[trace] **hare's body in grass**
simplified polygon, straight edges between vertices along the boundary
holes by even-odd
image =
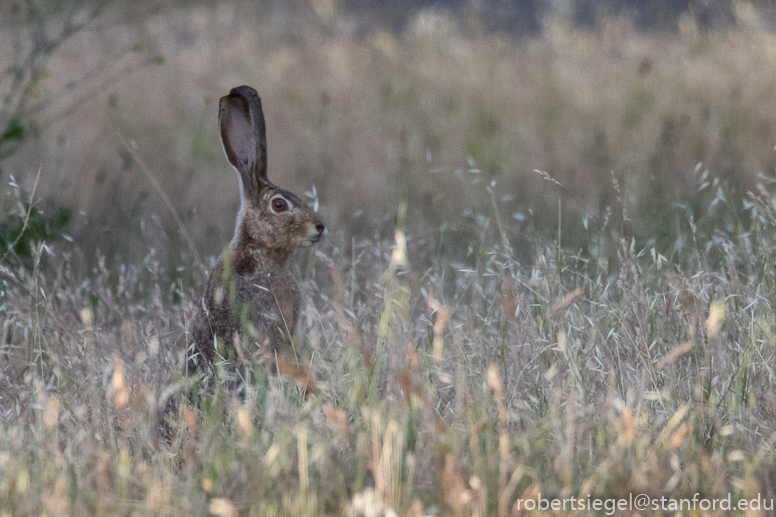
[[[301,295],[295,282],[286,269],[286,261],[297,247],[311,246],[323,237],[326,231],[322,218],[294,194],[279,188],[267,180],[267,168],[265,126],[260,97],[251,87],[243,86],[233,89],[220,101],[219,118],[221,138],[228,162],[237,170],[240,182],[241,205],[237,220],[234,238],[225,254],[211,273],[193,326],[193,343],[189,350],[187,365],[190,373],[213,373],[214,365],[223,360],[230,364],[249,358],[256,346],[269,345],[271,352],[279,353],[290,352],[301,304]]]

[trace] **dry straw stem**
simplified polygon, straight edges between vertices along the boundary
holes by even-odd
[[[445,325],[448,319],[449,310],[447,306],[442,305],[435,299],[431,295],[428,298],[428,306],[431,311],[437,313],[437,319],[433,326],[433,331],[434,335],[433,340],[433,352],[435,361],[439,363],[443,360],[442,354],[444,346],[443,336]]]
[[[659,443],[666,448],[675,448],[678,444],[676,440],[678,438],[681,442],[681,435],[673,433],[677,428],[690,410],[690,406],[687,404],[683,404],[676,412],[661,431],[654,443]]]
[[[250,410],[244,407],[240,407],[237,411],[237,421],[238,427],[243,434],[248,437],[252,435],[254,431]]]
[[[412,497],[413,484],[415,477],[415,460],[411,453],[405,451],[405,436],[395,419],[390,419],[381,436],[381,418],[378,411],[373,411],[371,416],[372,438],[372,460],[375,484],[374,499],[384,506],[386,512],[402,509],[409,509],[414,505]]]
[[[135,161],[151,183],[154,188],[163,200],[170,212],[176,224],[181,235],[187,244],[192,255],[195,259],[197,265],[205,272],[205,267],[199,255],[197,248],[188,232],[173,203],[156,178],[151,172],[137,152],[134,146],[129,143],[124,139],[122,141],[125,149]]]
[[[494,392],[494,398],[497,406],[499,418],[499,453],[500,457],[499,476],[499,486],[498,490],[499,498],[499,515],[505,515],[507,510],[507,505],[506,503],[514,488],[507,484],[507,476],[514,463],[510,453],[510,441],[508,431],[507,411],[503,399],[502,385],[496,365],[493,364],[489,366],[487,374],[487,381]]]
[[[306,503],[309,496],[309,481],[307,443],[307,429],[300,427],[295,430],[297,438],[298,459],[299,469],[299,485],[300,495]]]
[[[725,315],[725,303],[718,301],[714,301],[711,305],[706,323],[708,337],[716,337],[720,330],[720,327]]]
[[[114,367],[114,371],[112,379],[112,384],[115,395],[115,404],[117,408],[120,408],[127,404],[129,397],[129,393],[126,382],[123,362],[117,353],[114,352],[113,357]]]
[[[514,470],[511,475],[508,484],[499,492],[498,509],[500,517],[508,515],[509,505],[510,501],[512,501],[514,493],[526,473],[523,468],[518,466]]]
[[[693,348],[694,344],[694,332],[690,332],[690,340],[674,347],[658,362],[657,367],[658,369],[662,369],[676,361],[680,356]]]

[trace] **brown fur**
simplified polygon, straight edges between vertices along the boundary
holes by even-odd
[[[193,327],[193,343],[189,350],[187,365],[190,373],[213,373],[213,365],[223,357],[230,365],[245,359],[267,342],[272,352],[287,353],[291,351],[292,339],[300,312],[301,296],[297,285],[285,268],[286,261],[297,247],[312,245],[326,234],[323,219],[295,195],[272,184],[266,179],[266,143],[261,102],[254,89],[243,86],[231,90],[230,94],[221,99],[219,118],[222,142],[228,159],[241,177],[241,207],[233,240],[228,250],[211,273]],[[286,206],[287,210],[272,208],[276,202]]]

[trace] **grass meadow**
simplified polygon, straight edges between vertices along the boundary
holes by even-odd
[[[45,76],[21,97],[31,102],[35,132],[2,161],[3,212],[25,220],[34,205],[44,214],[63,205],[74,214],[65,238],[32,244],[28,258],[5,253],[0,271],[0,515],[182,515],[513,516],[551,513],[524,507],[528,499],[665,497],[743,500],[776,498],[776,159],[776,36],[741,6],[736,30],[704,32],[685,19],[676,33],[636,33],[625,19],[608,19],[597,32],[576,31],[560,18],[549,22],[541,36],[519,39],[463,30],[443,11],[421,11],[402,32],[360,31],[338,18],[263,21],[254,7],[239,2],[219,7],[197,4],[140,15],[129,7],[108,11],[63,43],[45,63]],[[316,376],[317,395],[305,396],[298,379],[266,374],[268,365],[253,361],[257,381],[242,399],[220,387],[199,406],[181,408],[172,445],[154,437],[158,402],[180,386],[185,347],[208,272],[231,237],[239,202],[236,176],[228,167],[217,137],[217,99],[238,84],[254,85],[262,96],[267,122],[270,180],[318,202],[331,234],[312,250],[297,251],[290,265],[303,293],[304,307],[297,331],[297,349]],[[677,511],[669,506],[661,510],[560,509],[552,515],[768,515],[766,509]],[[12,25],[0,29],[0,47],[24,51],[25,31]]]

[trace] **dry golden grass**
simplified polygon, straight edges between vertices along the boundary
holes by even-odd
[[[74,227],[76,242],[37,247],[32,268],[2,266],[0,298],[0,515],[530,515],[517,501],[533,498],[626,498],[635,495],[745,499],[776,495],[776,360],[776,210],[772,195],[775,90],[770,71],[776,58],[774,35],[756,31],[648,36],[614,20],[597,35],[552,26],[540,40],[465,39],[448,18],[428,18],[403,35],[376,33],[362,39],[308,28],[292,41],[280,41],[239,3],[235,14],[200,6],[99,33],[83,33],[51,65],[51,87],[117,51],[141,38],[167,57],[164,65],[143,68],[67,117],[53,121],[43,135],[65,136],[31,143],[3,165],[25,186],[26,173],[42,164],[41,194],[86,211]],[[172,446],[154,440],[153,425],[160,399],[180,387],[182,358],[205,270],[194,255],[213,256],[229,239],[237,202],[236,183],[221,154],[215,129],[215,99],[237,83],[253,84],[262,92],[267,116],[272,181],[299,192],[314,184],[333,235],[313,253],[301,254],[293,265],[306,303],[297,338],[320,393],[304,398],[295,376],[270,376],[255,364],[258,380],[241,399],[221,387],[181,413]]]
[[[307,304],[300,335],[309,362],[319,379],[317,396],[303,398],[293,378],[260,375],[243,400],[221,389],[182,413],[172,446],[154,440],[152,427],[158,402],[179,377],[182,349],[198,293],[176,285],[163,292],[160,265],[151,255],[143,265],[76,281],[68,274],[68,261],[53,257],[51,268],[5,271],[2,400],[3,428],[0,461],[0,505],[12,514],[137,514],[296,515],[521,515],[517,499],[539,498],[660,496],[747,499],[773,496],[775,402],[773,368],[776,319],[770,305],[775,288],[773,243],[759,253],[729,251],[732,268],[701,269],[687,275],[620,244],[620,275],[591,277],[600,268],[551,246],[540,252],[533,267],[518,266],[497,242],[483,246],[472,269],[442,263],[420,272],[391,248],[397,242],[363,241],[350,255],[335,247],[319,253],[320,261],[304,275]],[[776,218],[766,222],[768,239],[776,235]],[[763,214],[773,201],[762,197]]]
[[[162,198],[126,148],[131,141],[176,208],[203,255],[217,254],[230,235],[237,203],[235,176],[225,167],[216,132],[216,100],[237,83],[253,84],[263,96],[268,123],[270,173],[279,184],[302,193],[315,184],[332,227],[353,235],[371,237],[376,226],[391,233],[390,225],[381,225],[403,199],[419,212],[408,221],[415,234],[433,232],[445,223],[473,238],[468,220],[473,207],[489,201],[470,185],[476,169],[482,182],[498,181],[498,201],[506,216],[520,214],[516,251],[523,262],[536,253],[528,233],[535,229],[543,236],[558,229],[557,197],[564,199],[563,232],[571,249],[586,244],[579,231],[585,208],[603,221],[606,208],[617,205],[611,187],[611,171],[628,193],[634,233],[641,244],[655,238],[664,249],[675,243],[677,218],[686,220],[688,210],[707,235],[724,222],[714,218],[705,225],[693,201],[704,170],[724,183],[730,201],[738,203],[756,183],[758,172],[772,175],[776,96],[770,71],[776,58],[776,35],[758,30],[650,35],[634,32],[624,21],[612,20],[597,34],[550,25],[544,37],[517,42],[494,36],[464,38],[446,14],[427,15],[401,35],[377,32],[358,39],[342,31],[329,35],[309,24],[300,26],[293,38],[280,39],[254,9],[238,3],[232,10],[202,6],[165,12],[146,20],[78,34],[50,61],[50,78],[41,84],[40,95],[51,96],[52,107],[41,115],[46,137],[25,147],[4,165],[30,188],[36,170],[42,165],[41,194],[87,214],[78,218],[75,231],[81,241],[98,248],[112,261],[117,253],[130,263],[142,259],[149,244],[163,257],[177,254],[180,232]],[[99,89],[69,116],[58,116],[78,95],[124,67],[135,70],[130,76]],[[577,200],[545,186],[531,171],[549,171]],[[163,65],[141,65],[157,54],[165,57]],[[73,81],[80,86],[72,94],[65,86]]]

